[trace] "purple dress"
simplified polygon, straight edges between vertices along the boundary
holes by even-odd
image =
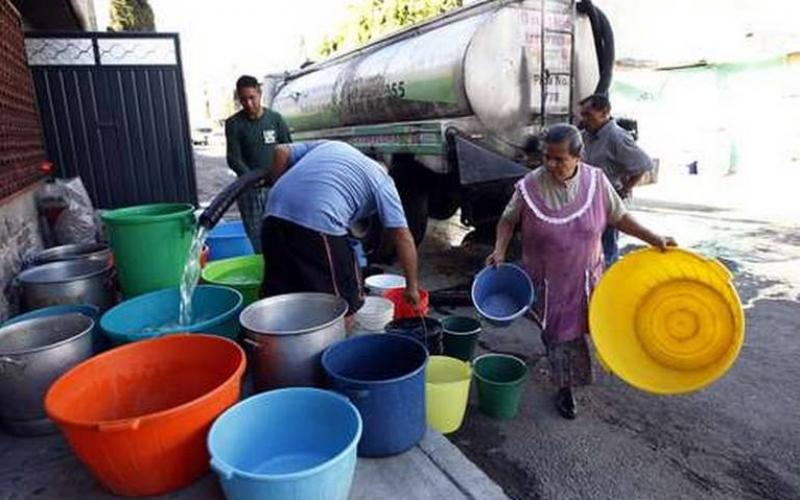
[[[602,173],[599,169],[580,163],[581,173],[576,198],[557,210],[547,206],[537,184],[530,173],[516,185],[524,202],[522,213],[523,265],[534,282],[537,299],[533,311],[542,325],[542,337],[548,351],[553,381],[559,388],[592,383],[591,361],[586,336],[589,332],[588,321],[588,306],[591,293],[603,271],[601,237],[607,223],[607,209],[602,183]]]

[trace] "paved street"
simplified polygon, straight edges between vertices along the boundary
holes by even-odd
[[[636,215],[654,229],[674,236],[684,246],[721,259],[734,273],[736,286],[746,306],[747,337],[739,359],[725,378],[706,390],[688,396],[658,397],[642,393],[598,369],[598,383],[578,392],[580,416],[574,421],[564,421],[555,412],[538,330],[525,319],[504,330],[487,327],[481,342],[482,349],[513,353],[525,358],[531,371],[520,414],[512,422],[498,423],[483,416],[471,405],[464,427],[449,438],[515,499],[646,499],[707,498],[800,499],[800,362],[800,228],[750,218],[746,215],[697,207],[690,210],[652,209],[639,203]],[[460,244],[468,231],[454,220],[432,224],[421,251],[422,281],[429,290],[469,282],[490,248],[481,244]],[[201,199],[222,186],[202,181],[207,178],[222,184],[232,177],[218,171],[224,162],[219,151],[213,149],[197,154]],[[470,308],[451,311],[463,314],[474,314]],[[623,246],[634,243],[624,239]]]

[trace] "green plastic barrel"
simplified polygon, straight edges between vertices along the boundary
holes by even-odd
[[[205,283],[227,286],[236,289],[244,296],[244,307],[258,300],[260,288],[264,272],[264,261],[262,255],[250,255],[248,256],[237,257],[209,262],[203,270],[202,278]]]
[[[524,384],[527,374],[527,367],[523,361],[510,355],[492,353],[480,356],[473,361],[473,372],[477,383],[478,399],[480,411],[490,417],[501,420],[507,420],[512,418],[517,414]]]
[[[130,207],[102,212],[102,219],[106,226],[123,295],[128,298],[152,291],[179,286],[196,225],[191,204],[153,204]]]

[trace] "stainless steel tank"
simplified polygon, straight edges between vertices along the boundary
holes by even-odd
[[[575,24],[574,3],[570,0],[519,0],[484,2],[402,32],[358,50],[291,74],[272,99],[272,107],[281,113],[296,132],[360,125],[456,118],[472,116],[491,134],[501,137],[517,137],[521,126],[534,124],[543,115],[569,116],[572,99],[573,81],[573,35]]]

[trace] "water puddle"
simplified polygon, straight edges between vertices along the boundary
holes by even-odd
[[[203,226],[198,226],[190,247],[180,286],[180,295],[179,324],[186,327],[192,323],[192,297],[199,280],[201,271],[200,260],[200,256],[208,234],[208,229]]]

